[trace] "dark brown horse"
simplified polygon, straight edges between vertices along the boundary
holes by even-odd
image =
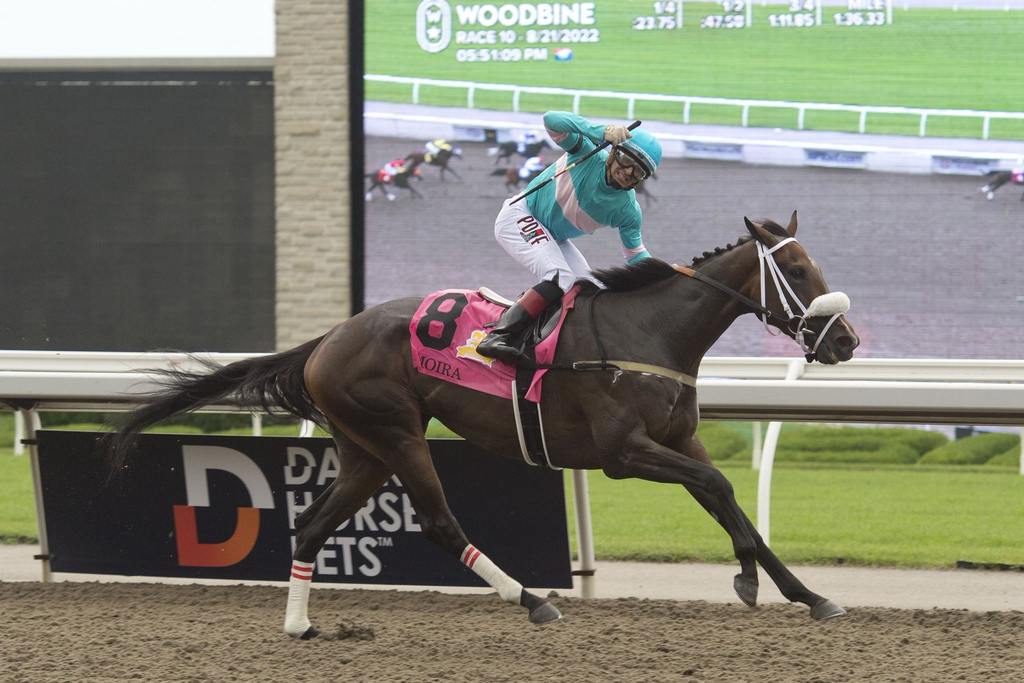
[[[415,169],[420,165],[425,164],[438,167],[440,169],[439,176],[442,182],[444,181],[446,172],[450,173],[456,178],[461,180],[461,176],[449,164],[453,158],[461,158],[461,151],[459,147],[448,149],[442,149],[435,154],[421,151],[415,151],[406,156],[405,159],[409,163],[411,168]],[[421,180],[423,176],[418,176]]]
[[[389,189],[393,187],[408,190],[413,198],[423,199],[423,195],[409,183],[412,178],[421,179],[419,169],[414,166],[397,167],[392,162],[379,170],[369,173],[364,176],[370,183],[365,193],[366,202],[372,201],[373,190],[378,189],[390,201],[396,200],[396,195]]]
[[[987,199],[992,200],[995,192],[1002,186],[1012,182],[1019,185],[1024,185],[1024,168],[1016,168],[1011,170],[995,171],[989,172],[986,176],[988,179],[987,183],[978,190],[986,194]],[[1019,200],[1024,201],[1024,193]]]
[[[798,341],[808,355],[828,364],[849,360],[860,340],[842,314],[850,302],[841,292],[830,293],[818,266],[796,240],[796,212],[785,230],[771,221],[746,222],[750,236],[697,258],[689,269],[650,259],[633,266],[596,272],[607,288],[585,285],[564,325],[554,364],[568,366],[574,361],[620,359],[593,371],[552,371],[545,380],[542,416],[548,450],[555,467],[602,470],[611,478],[633,478],[682,485],[729,534],[740,568],[733,587],[744,604],[756,605],[759,563],[789,600],[806,604],[816,620],[843,615],[844,609],[805,587],[768,548],[734,498],[732,486],[714,465],[696,435],[699,416],[694,378],[706,351],[740,315],[752,312]],[[295,520],[297,532],[285,626],[287,634],[305,639],[317,634],[306,613],[314,559],[328,537],[392,475],[398,475],[411,496],[425,535],[495,588],[502,599],[528,608],[531,623],[545,623],[561,617],[555,606],[527,591],[472,545],[453,516],[432,463],[424,433],[431,416],[491,453],[519,460],[521,453],[510,402],[418,373],[410,362],[410,320],[421,300],[410,298],[383,303],[342,323],[322,337],[285,352],[233,363],[204,374],[172,374],[168,388],[134,413],[108,443],[115,472],[130,465],[127,457],[134,436],[143,428],[173,415],[231,399],[245,406],[279,406],[297,416],[319,422],[330,431],[338,447],[341,471],[334,483]],[[629,360],[657,370],[611,369]]]
[[[518,142],[514,141],[508,141],[500,143],[496,146],[488,149],[488,155],[495,156],[494,165],[496,165],[503,161],[509,161],[517,154],[527,159],[536,156],[540,155],[543,150],[548,149],[554,149],[553,145],[543,138],[532,142],[524,144],[522,151],[520,151]]]
[[[529,173],[526,178],[521,177],[518,168],[510,167],[494,169],[489,175],[503,178],[507,191],[514,191],[524,184],[528,184],[542,172],[544,168]]]

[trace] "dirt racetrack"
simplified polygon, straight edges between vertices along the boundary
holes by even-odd
[[[280,632],[287,589],[274,587],[85,583],[0,583],[0,680],[5,681],[318,681],[730,681],[1019,681],[1024,667],[1024,613],[859,608],[842,618],[822,623],[812,621],[803,605],[771,605],[752,610],[740,605],[626,599],[606,600],[554,599],[566,618],[547,627],[530,626],[524,610],[502,603],[497,596],[350,590],[313,590],[310,615],[325,634],[312,642],[293,641]]]

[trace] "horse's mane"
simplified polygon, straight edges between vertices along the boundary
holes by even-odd
[[[749,235],[742,235],[736,242],[736,244],[728,244],[723,247],[715,247],[714,251],[706,251],[699,256],[694,256],[692,266],[698,266],[709,261],[715,257],[725,253],[731,251],[742,244],[745,244],[754,238]],[[766,218],[761,224],[761,227],[777,237],[790,237],[786,229],[774,221]]]
[[[657,258],[649,258],[632,265],[597,270],[593,271],[593,276],[604,285],[608,291],[622,292],[634,290],[669,278],[680,273],[671,265]],[[705,263],[715,257],[728,252],[754,239],[749,235],[743,235],[733,244],[728,244],[723,247],[717,247],[712,251],[705,251],[701,256],[692,258],[692,266],[696,267]],[[764,228],[776,236],[787,238],[788,234],[784,228],[771,220],[765,220],[762,224]],[[581,281],[586,290],[597,286],[587,281]]]

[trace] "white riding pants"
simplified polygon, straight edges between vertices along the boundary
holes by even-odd
[[[505,201],[495,221],[495,238],[499,245],[515,260],[533,273],[537,281],[553,279],[557,275],[558,285],[565,291],[578,279],[593,279],[590,274],[590,267],[582,253],[568,240],[556,241],[545,226],[529,212],[525,200],[511,205],[511,199]]]

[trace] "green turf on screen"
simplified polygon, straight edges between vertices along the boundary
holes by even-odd
[[[703,30],[690,26],[678,31],[633,31],[631,17],[650,12],[651,2],[598,2],[596,12],[600,42],[573,44],[574,58],[569,62],[541,61],[469,63],[455,61],[455,43],[436,55],[422,51],[416,41],[415,17],[418,0],[367,3],[366,13],[366,74],[377,74],[623,92],[891,106],[1024,112],[1024,69],[1015,67],[1009,58],[1018,52],[1024,29],[1024,12],[902,8],[895,2],[892,26],[842,29],[826,21],[823,26],[804,29],[774,29],[766,25],[766,14],[779,11],[780,3],[753,6],[754,27],[740,30]],[[943,117],[929,121],[929,135],[981,137],[981,120]],[[918,117],[868,116],[868,132],[917,135]],[[808,113],[807,128],[857,131],[857,114]],[[796,128],[796,112],[758,109],[751,111],[751,125]],[[421,103],[465,107],[466,90],[423,87]],[[740,124],[737,108],[694,107],[694,123]],[[366,98],[410,102],[411,86],[367,83]],[[582,100],[581,112],[591,116],[626,118],[625,102]],[[639,104],[634,117],[682,121],[679,105]],[[571,97],[523,96],[523,110],[570,109]],[[994,121],[992,137],[1024,139],[1024,121]],[[511,94],[477,92],[478,107],[511,110]],[[716,11],[717,3],[685,3],[687,16]]]

